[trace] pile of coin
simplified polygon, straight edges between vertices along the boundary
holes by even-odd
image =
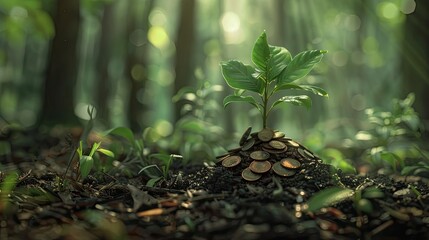
[[[316,158],[313,153],[300,144],[285,136],[283,132],[273,130],[265,128],[258,132],[251,133],[251,127],[249,127],[242,136],[239,142],[240,147],[228,151],[228,153],[218,157],[218,161],[224,168],[234,169],[238,168],[243,169],[240,176],[247,181],[255,181],[259,179],[265,174],[274,173],[283,177],[291,177],[301,171],[303,161],[310,161]]]

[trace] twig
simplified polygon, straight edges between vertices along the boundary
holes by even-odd
[[[75,155],[76,155],[76,153],[77,147],[75,146],[72,151],[72,153],[69,159],[67,167],[63,175],[63,177],[61,185],[63,184],[66,177],[66,175],[70,167]]]
[[[150,187],[146,186],[142,186],[142,190],[144,190],[155,193],[172,193],[183,194],[186,192],[182,190],[170,189],[166,188]]]
[[[388,227],[392,225],[394,223],[393,220],[388,220],[390,221],[385,222],[372,230],[370,233],[371,238],[372,237],[377,234],[384,230]]]

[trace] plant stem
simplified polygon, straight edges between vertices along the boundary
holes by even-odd
[[[267,111],[268,99],[268,87],[269,83],[268,74],[266,71],[265,76],[265,86],[263,96],[263,117],[262,115],[263,121],[263,128],[265,129],[267,126],[267,119],[268,115]]]

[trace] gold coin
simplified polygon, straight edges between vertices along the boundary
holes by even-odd
[[[241,162],[241,157],[237,156],[230,156],[226,158],[222,161],[222,165],[225,167],[229,168],[233,167],[237,165]]]
[[[267,148],[264,146],[263,145],[262,150],[263,150],[269,153],[276,154],[278,154],[283,153],[287,151],[287,146],[283,149],[274,149],[270,147],[271,148]]]
[[[271,163],[268,161],[253,161],[249,166],[250,170],[255,173],[263,173],[268,172],[271,168]]]
[[[258,137],[261,141],[266,142],[270,141],[273,137],[274,136],[274,132],[271,129],[266,128],[262,129],[258,134]]]
[[[296,169],[300,167],[301,165],[301,163],[297,160],[290,158],[285,158],[280,161],[282,166],[289,169]]]
[[[269,153],[264,151],[258,150],[259,151],[255,151],[250,154],[250,157],[255,160],[265,160],[269,158],[270,156],[270,154]]]
[[[280,162],[276,162],[272,167],[273,171],[277,174],[284,177],[288,177],[292,176],[296,174],[296,171],[291,169],[287,169],[282,166]]]
[[[253,147],[255,143],[255,139],[253,138],[252,138],[248,140],[243,144],[242,149],[244,151],[246,151]]]
[[[291,138],[287,137],[285,137],[281,138],[277,139],[277,140],[287,144],[289,140],[290,142]]]
[[[260,145],[264,148],[271,149],[275,149],[267,142],[263,143]]]
[[[294,147],[299,147],[300,145],[296,142],[292,140],[288,140],[286,143],[286,144],[291,146]]]
[[[229,154],[223,154],[223,155],[216,157],[215,163],[217,163],[221,162],[230,156]]]
[[[301,156],[305,158],[314,158],[314,156],[311,152],[306,149],[302,148],[299,148],[298,151]]]
[[[239,145],[242,146],[243,146],[244,142],[245,143],[249,136],[251,132],[252,128],[253,127],[248,127],[248,128],[242,136],[239,142]]]
[[[279,139],[285,137],[285,133],[279,131],[275,131],[274,134],[273,139]]]
[[[261,178],[262,175],[255,173],[250,170],[250,168],[247,168],[242,171],[242,178],[248,181],[255,181]]]
[[[269,142],[269,144],[272,148],[280,150],[285,148],[287,146],[284,143],[276,140],[273,140]]]

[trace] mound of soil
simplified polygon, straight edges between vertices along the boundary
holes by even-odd
[[[65,151],[60,143],[49,148],[49,155],[45,152],[32,153],[28,151],[24,158],[17,155],[2,157],[3,167],[0,179],[3,185],[8,172],[17,169],[21,172],[15,189],[7,195],[1,195],[0,208],[0,239],[7,239],[406,239],[429,239],[429,214],[428,210],[429,196],[428,182],[425,178],[380,175],[372,176],[346,175],[326,164],[307,149],[307,156],[297,149],[306,147],[289,145],[285,151],[271,154],[271,165],[285,158],[294,158],[300,162],[300,166],[292,176],[282,177],[272,169],[262,174],[258,180],[248,181],[243,178],[243,172],[254,160],[250,154],[268,147],[262,143],[255,143],[244,152],[242,146],[226,154],[214,165],[207,164],[173,168],[169,179],[154,187],[146,187],[147,179],[140,176],[128,177],[120,172],[115,174],[107,173],[89,177],[83,181],[78,181],[70,175],[63,176],[70,151]],[[352,189],[374,187],[385,193],[383,198],[371,199],[373,209],[370,214],[357,211],[351,198],[315,212],[306,211],[306,203],[315,193],[333,186],[340,186]],[[221,163],[230,156],[240,156],[240,163],[233,166]]]

